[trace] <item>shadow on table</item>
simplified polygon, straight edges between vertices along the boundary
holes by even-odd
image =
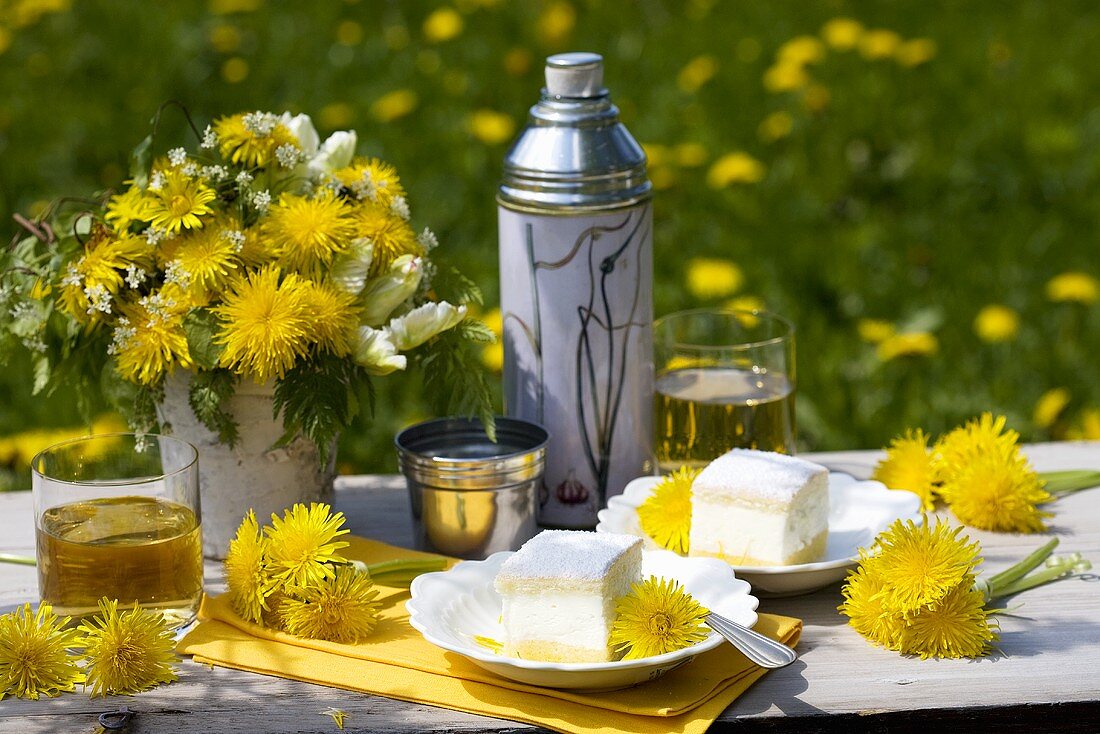
[[[991,657],[994,661],[1006,658],[1030,657],[1055,652],[1061,652],[1081,648],[1093,647],[1100,638],[1100,622],[1084,621],[1079,617],[1061,618],[1047,616],[1042,618],[1029,617],[1025,614],[1005,614],[1004,617],[1014,617],[1024,621],[1020,629],[1001,632],[995,648],[1000,652]]]
[[[804,673],[807,664],[800,659],[783,669],[769,672],[742,696],[732,704],[722,718],[729,716],[740,718],[762,714],[776,706],[787,717],[808,716],[826,713],[821,709],[797,698],[809,688]]]

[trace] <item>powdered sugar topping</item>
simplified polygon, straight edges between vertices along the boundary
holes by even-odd
[[[816,475],[827,476],[827,469],[817,464],[784,454],[746,449],[733,449],[713,461],[701,472],[692,485],[693,495],[728,495],[735,494],[772,503],[789,503]]]
[[[544,530],[526,543],[502,565],[498,577],[562,579],[585,581],[600,581],[608,574],[619,559],[633,548],[640,547],[642,540],[632,535],[563,530]]]

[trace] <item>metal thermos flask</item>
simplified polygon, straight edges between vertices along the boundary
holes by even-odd
[[[564,53],[547,58],[546,86],[530,112],[528,123],[506,156],[498,195],[501,304],[503,319],[505,408],[508,415],[542,424],[550,433],[544,482],[539,499],[539,524],[567,528],[590,528],[596,524],[598,510],[630,480],[651,470],[653,445],[652,270],[651,185],[647,178],[645,153],[622,124],[603,84],[603,58],[593,53]]]

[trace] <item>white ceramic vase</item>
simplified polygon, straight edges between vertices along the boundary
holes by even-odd
[[[249,509],[253,509],[261,525],[269,521],[272,513],[279,513],[297,502],[331,501],[335,467],[335,445],[326,465],[322,467],[318,449],[312,442],[300,437],[284,447],[272,448],[284,432],[282,419],[273,415],[273,384],[258,385],[243,379],[225,407],[239,427],[240,441],[233,449],[224,444],[196,418],[188,402],[190,372],[177,373],[166,379],[164,400],[157,410],[167,432],[192,444],[198,449],[203,547],[205,557],[223,559],[241,521]]]

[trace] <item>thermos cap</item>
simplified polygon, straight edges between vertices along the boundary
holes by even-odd
[[[546,90],[550,96],[558,98],[589,98],[605,95],[606,91],[603,87],[603,59],[601,55],[588,52],[573,52],[559,54],[548,57],[545,68]]]

